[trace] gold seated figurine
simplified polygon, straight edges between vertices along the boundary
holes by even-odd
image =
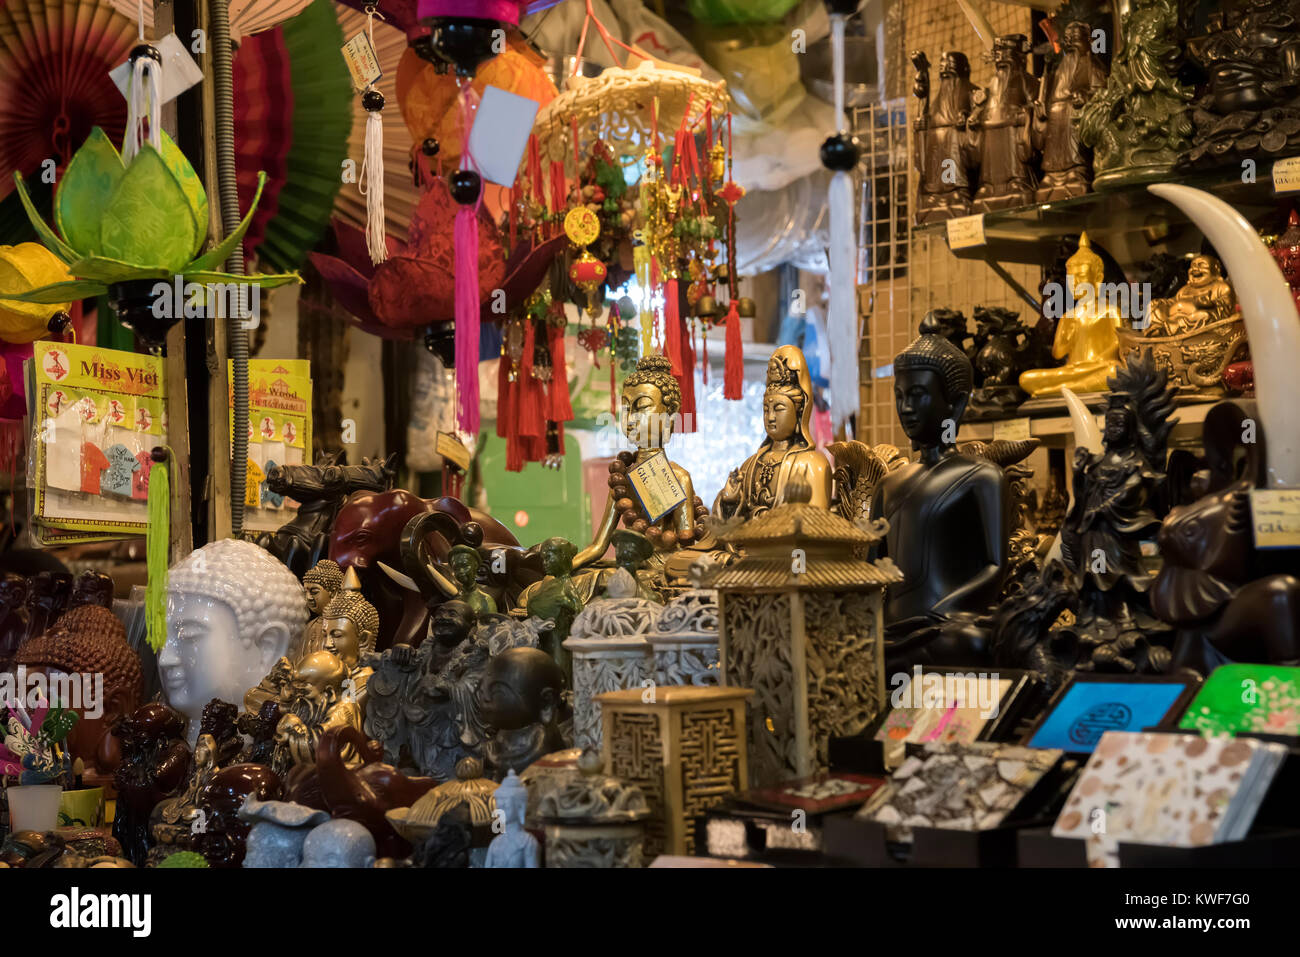
[[[1090,248],[1086,231],[1080,237],[1079,248],[1066,262],[1067,281],[1072,300],[1059,320],[1054,339],[1052,353],[1055,358],[1068,358],[1063,367],[1030,370],[1020,375],[1019,386],[1033,397],[1060,392],[1063,387],[1078,393],[1108,391],[1107,380],[1118,373],[1120,342],[1117,330],[1124,320],[1113,304],[1102,302],[1100,286],[1104,277],[1104,263]]]
[[[788,344],[776,350],[769,361],[764,399],[764,424],[767,437],[756,452],[731,474],[713,504],[712,515],[718,519],[750,519],[763,514],[786,501],[786,494],[793,481],[802,479],[811,489],[811,505],[829,509],[832,489],[830,461],[817,448],[811,429],[813,398],[811,379],[805,356],[799,348]]]

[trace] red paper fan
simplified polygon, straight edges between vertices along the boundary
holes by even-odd
[[[303,10],[313,0],[231,0],[228,6],[228,15],[232,39],[237,43],[244,37],[267,30],[291,18]],[[111,5],[134,22],[138,15],[138,0],[107,0]],[[150,0],[144,4],[145,35],[153,35],[153,4]]]
[[[107,74],[126,59],[138,36],[134,23],[98,0],[11,0],[0,6],[0,174],[0,199],[10,194],[14,187],[11,173],[17,169],[25,178],[41,172],[46,159],[54,160],[59,173],[96,125],[102,127],[113,142],[120,142],[126,121],[126,102]]]

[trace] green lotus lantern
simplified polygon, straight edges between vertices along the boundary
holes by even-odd
[[[249,287],[270,288],[301,280],[297,273],[243,276],[218,271],[242,240],[257,207],[267,175],[261,172],[252,205],[236,230],[219,244],[200,256],[208,231],[208,202],[200,180],[182,152],[164,132],[157,147],[145,142],[128,162],[97,126],[70,162],[54,193],[54,218],[58,234],[38,215],[19,175],[14,176],[21,201],[43,244],[66,264],[73,280],[47,285],[10,298],[19,301],[49,304],[108,294],[120,320],[153,347],[161,346],[167,331],[180,317],[202,315],[201,308],[226,307],[227,318],[244,318],[246,314],[229,308],[231,294],[246,307]],[[256,288],[251,295],[256,308]]]

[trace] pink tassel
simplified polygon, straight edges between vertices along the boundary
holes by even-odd
[[[455,221],[455,364],[458,389],[458,425],[461,430],[477,437],[480,423],[478,368],[480,334],[478,226],[475,203],[458,209]]]

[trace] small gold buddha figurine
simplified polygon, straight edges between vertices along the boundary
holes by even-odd
[[[290,647],[288,656],[293,662],[306,655],[323,648],[325,638],[321,616],[325,608],[343,585],[343,573],[338,563],[324,558],[303,575],[302,582],[310,618],[298,647]]]
[[[282,716],[276,731],[276,744],[273,762],[274,769],[283,775],[290,766],[314,764],[316,744],[325,731],[349,725],[362,730],[362,714],[354,696],[344,687],[349,675],[343,661],[328,651],[319,651],[306,656],[294,670],[292,678],[286,683],[279,697]],[[349,764],[360,762],[352,748],[345,750],[345,759]]]
[[[764,422],[767,438],[739,469],[733,470],[713,505],[713,516],[723,519],[756,517],[785,502],[787,490],[794,479],[802,479],[812,490],[811,505],[824,508],[830,507],[832,470],[828,459],[817,448],[811,430],[813,399],[811,380],[804,354],[796,346],[786,345],[776,350],[769,361],[764,399]]]
[[[1221,264],[1215,257],[1205,254],[1194,256],[1189,265],[1187,283],[1177,291],[1173,298],[1152,300],[1146,336],[1170,336],[1196,331],[1207,325],[1231,318],[1237,308],[1237,299],[1232,287],[1223,276]]]
[[[380,616],[374,606],[362,596],[359,578],[354,568],[349,568],[342,587],[322,613],[325,637],[323,650],[331,653],[341,660],[349,673],[345,683],[345,690],[349,691],[364,715],[366,700],[366,685],[374,669],[361,665],[364,656],[374,651]]]
[[[1078,393],[1108,391],[1107,379],[1117,374],[1120,344],[1117,330],[1124,320],[1112,303],[1103,303],[1100,287],[1104,277],[1104,262],[1091,248],[1085,231],[1080,237],[1079,250],[1065,262],[1071,300],[1058,322],[1053,345],[1053,357],[1058,358],[1068,357],[1066,364],[1058,368],[1028,370],[1020,376],[1019,384],[1024,391],[1035,397],[1058,392],[1065,386]]]
[[[635,371],[624,380],[621,394],[623,432],[637,448],[636,452],[622,452],[610,466],[610,492],[593,542],[577,554],[573,563],[574,570],[580,569],[600,559],[609,547],[618,521],[643,534],[656,546],[651,564],[661,567],[667,556],[696,542],[704,532],[697,521],[706,511],[696,496],[690,475],[683,467],[666,459],[663,448],[671,438],[675,419],[681,407],[681,390],[671,371],[671,361],[662,355],[647,355],[639,360]],[[634,498],[629,471],[648,462],[661,455],[684,498],[663,515],[650,516],[641,502]]]

